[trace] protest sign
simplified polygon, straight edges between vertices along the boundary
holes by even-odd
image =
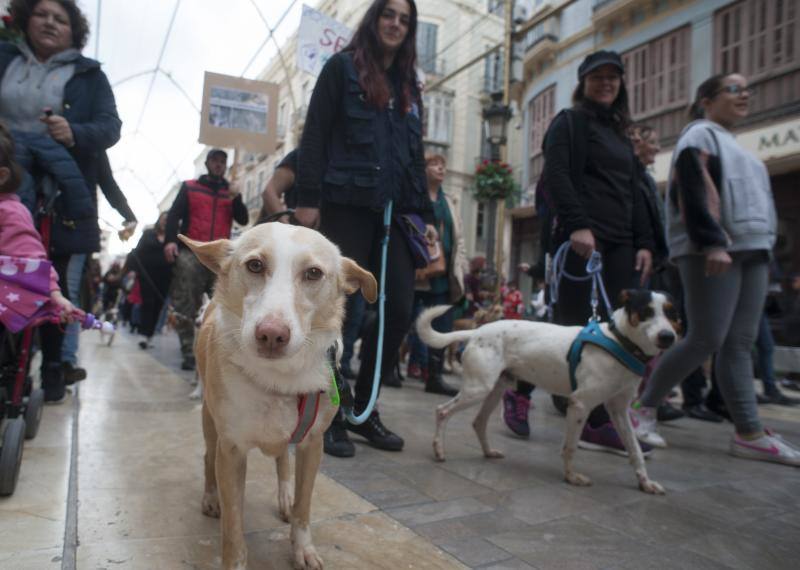
[[[297,37],[297,65],[298,69],[317,76],[328,59],[334,54],[340,50],[349,42],[352,32],[349,28],[323,13],[304,5]]]
[[[206,72],[204,86],[199,142],[211,146],[227,148],[243,148],[251,151],[269,154],[273,152],[276,146],[277,124],[277,102],[279,89],[277,84]]]

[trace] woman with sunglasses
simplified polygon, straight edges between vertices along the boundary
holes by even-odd
[[[800,451],[763,427],[757,412],[751,352],[765,303],[768,284],[768,265],[776,235],[776,216],[769,176],[763,163],[739,145],[730,130],[747,115],[751,92],[744,77],[738,74],[714,75],[699,86],[691,114],[694,120],[683,131],[673,153],[667,198],[667,234],[671,259],[677,264],[684,287],[687,318],[691,324],[687,336],[661,357],[634,411],[638,422],[637,437],[654,446],[665,447],[666,443],[656,430],[656,407],[678,381],[715,354],[715,367],[718,384],[736,429],[730,443],[730,453],[738,457],[800,466]]]

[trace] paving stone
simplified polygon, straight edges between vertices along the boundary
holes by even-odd
[[[438,546],[468,566],[473,567],[501,561],[509,559],[508,552],[481,538],[465,538],[439,543]]]
[[[402,523],[412,527],[432,522],[488,512],[492,508],[471,497],[446,501],[434,502],[416,506],[386,509],[387,513]]]
[[[775,537],[751,529],[747,532],[719,531],[707,534],[682,546],[684,548],[737,569],[752,569],[793,570],[797,568],[800,554],[800,546],[796,539],[790,542],[782,541]]]

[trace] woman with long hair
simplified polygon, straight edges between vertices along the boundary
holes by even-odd
[[[735,428],[730,444],[730,454],[744,458],[800,466],[800,451],[762,426],[758,413],[753,378],[752,349],[767,296],[771,252],[775,243],[777,218],[768,173],[763,163],[739,145],[730,130],[747,115],[751,91],[744,76],[735,73],[712,76],[699,86],[691,112],[693,120],[683,131],[674,149],[666,203],[668,240],[671,259],[677,264],[684,288],[686,314],[690,325],[687,335],[661,357],[634,411],[638,424],[636,436],[652,445],[663,447],[667,444],[656,430],[655,407],[676,383],[716,353],[714,365],[718,385]]]
[[[637,159],[627,133],[631,122],[622,60],[616,52],[598,51],[587,56],[578,69],[578,84],[573,93],[573,107],[558,114],[549,127],[544,144],[545,165],[542,182],[554,203],[557,218],[554,241],[556,247],[565,242],[570,242],[565,264],[566,272],[572,275],[585,275],[586,262],[595,250],[602,254],[602,276],[609,298],[615,303],[622,290],[643,284],[650,273],[654,244],[645,202],[638,187]],[[590,300],[591,286],[589,281],[573,281],[565,277],[561,279],[554,314],[555,323],[571,326],[586,324],[591,315]],[[591,413],[581,435],[580,447],[625,454],[624,447],[604,408],[600,406]],[[513,431],[524,436],[529,433],[527,418],[531,386],[521,382],[516,391],[504,394],[504,419]],[[604,320],[609,318],[601,302],[600,315]]]
[[[422,138],[421,96],[416,73],[416,44],[417,10],[413,0],[375,0],[368,9],[347,46],[327,61],[317,81],[311,99],[300,146],[300,166],[297,177],[297,205],[295,217],[303,225],[315,227],[340,247],[342,253],[379,276],[383,227],[383,210],[391,199],[395,213],[391,226],[386,279],[386,323],[382,363],[376,364],[377,321],[363,340],[362,360],[355,388],[355,411],[360,414],[369,401],[375,366],[381,366],[381,377],[388,377],[392,372],[400,343],[410,326],[413,304],[415,262],[402,225],[402,215],[418,214],[430,225],[434,220],[427,192]],[[400,451],[404,440],[384,427],[376,409],[364,424],[345,426],[379,448]],[[325,452],[339,456],[352,456],[355,450],[347,435],[341,415],[325,435]]]

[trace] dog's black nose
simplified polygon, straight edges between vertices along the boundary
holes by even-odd
[[[658,333],[657,340],[657,346],[662,349],[669,348],[675,342],[676,336],[673,331],[663,330]]]
[[[263,350],[269,354],[273,354],[284,349],[291,339],[291,333],[288,326],[285,322],[269,319],[271,320],[265,320],[258,324],[255,330],[255,335],[260,351]]]

